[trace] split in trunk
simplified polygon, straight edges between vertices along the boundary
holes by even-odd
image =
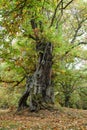
[[[37,111],[41,109],[45,108],[49,105],[47,104],[53,104],[54,102],[54,89],[52,85],[51,84],[52,62],[52,44],[49,42],[40,42],[36,44],[36,48],[39,53],[39,58],[37,67],[35,72],[33,76],[31,77],[33,78],[29,77],[28,78],[28,79],[26,83],[26,90],[22,97],[20,98],[18,106],[18,110],[20,110],[20,109],[25,107],[28,106],[26,102],[27,102],[28,95],[30,97],[30,101],[29,106],[30,111]]]

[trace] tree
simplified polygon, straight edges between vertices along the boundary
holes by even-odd
[[[53,50],[53,45],[55,46],[54,47],[58,47],[62,45],[65,49],[65,43],[64,46],[59,42],[62,42],[60,37],[59,30],[61,30],[61,25],[64,19],[63,17],[65,13],[65,11],[71,4],[74,0],[67,0],[66,2],[63,0],[53,0],[48,1],[44,0],[40,0],[40,1],[36,0],[32,1],[33,0],[22,0],[16,1],[18,0],[7,1],[3,0],[5,1],[1,1],[1,11],[0,9],[1,16],[0,14],[1,20],[2,32],[1,36],[3,36],[1,46],[2,44],[1,53],[1,60],[5,60],[6,62],[10,62],[10,66],[11,64],[17,69],[15,70],[19,70],[21,80],[15,79],[17,80],[10,81],[16,83],[15,85],[21,84],[19,83],[24,80],[27,74],[26,90],[25,92],[19,101],[18,107],[19,109],[23,108],[27,106],[27,101],[28,95],[30,98],[30,110],[32,111],[36,111],[42,108],[44,108],[48,106],[48,104],[53,104],[54,102],[54,88],[52,85],[51,79],[52,75],[52,62],[53,56],[52,54]],[[68,48],[61,52],[63,54],[59,57],[62,61],[66,55],[74,48],[77,47],[77,44],[72,45],[68,43]],[[37,49],[36,50],[37,53],[34,52],[27,52],[31,50],[26,48],[31,48],[29,47],[32,46]],[[23,45],[23,47],[19,47],[17,50],[17,46],[13,45],[13,44],[16,39],[19,46]],[[31,61],[35,64],[34,65],[31,70]],[[28,59],[25,63],[24,59],[26,59],[26,55]],[[38,59],[37,63],[35,63],[34,58],[36,61],[37,57]],[[28,61],[31,57],[33,60],[29,61],[28,63]],[[35,73],[33,75],[32,73],[35,69]],[[7,53],[6,51],[7,47],[8,49]],[[32,53],[33,53],[33,57],[32,58]],[[20,69],[21,67],[21,71],[20,73]],[[24,44],[20,43],[23,42]],[[8,69],[12,69],[12,66],[11,68]],[[23,52],[23,54],[20,53]],[[3,81],[2,78],[1,81]],[[25,47],[26,49],[24,50]],[[3,50],[4,47],[4,51]]]
[[[67,68],[64,69],[63,67],[63,70],[59,71],[61,72],[57,74],[58,78],[57,76],[56,86],[57,84],[57,90],[59,93],[58,92],[59,97],[63,97],[61,96],[65,97],[59,101],[61,105],[66,107],[70,107],[71,102],[70,101],[72,96],[74,92],[78,90],[79,84],[81,84],[82,80],[83,80],[85,79],[81,77],[82,75],[80,71],[78,70],[74,70]],[[62,100],[64,101],[61,101]]]
[[[63,14],[63,11],[74,1],[72,0],[68,1],[68,0],[64,3],[63,0],[53,1],[47,1],[43,0],[39,1],[34,0],[34,1],[25,0],[15,1],[14,0],[10,1],[4,1],[1,1],[1,12],[0,10],[2,20],[1,21],[1,25],[4,29],[4,32],[8,33],[7,35],[9,38],[14,36],[17,37],[17,35],[22,35],[20,36],[26,37],[35,41],[36,46],[36,50],[38,53],[38,60],[39,58],[35,72],[33,75],[29,75],[27,79],[26,86],[26,90],[25,92],[19,101],[18,108],[19,109],[23,108],[23,107],[27,106],[27,103],[26,102],[29,95],[30,97],[30,110],[32,111],[36,111],[46,106],[46,104],[53,103],[54,95],[54,89],[51,83],[52,67],[52,52],[53,48],[52,41],[47,35],[46,37],[46,32],[47,30],[52,31],[52,29],[58,28],[58,24]],[[59,15],[59,18],[56,23],[56,20]],[[53,4],[54,6],[51,5]],[[45,102],[45,106],[44,104]]]
[[[83,10],[81,4],[79,7],[76,2],[75,4],[74,2],[74,6],[72,7],[64,13],[63,17],[65,21],[62,21],[65,23],[61,25],[63,26],[62,30],[66,33],[61,33],[63,34],[62,36],[64,40],[63,45],[56,47],[55,52],[57,49],[57,55],[55,59],[56,63],[54,66],[56,67],[56,79],[57,85],[55,86],[59,89],[56,91],[60,91],[57,93],[64,96],[64,102],[60,104],[62,104],[64,106],[70,106],[70,99],[74,91],[76,91],[78,81],[80,84],[80,76],[82,73],[80,75],[80,70],[81,71],[77,64],[75,60],[80,61],[80,64],[82,64],[82,62],[86,60],[86,52],[84,55],[84,49],[82,49],[84,45],[86,49],[86,45],[87,43],[86,40],[86,36],[87,34],[85,30],[86,29],[85,26],[87,24],[87,20],[86,11],[87,11],[85,5],[83,5]],[[77,72],[76,67],[76,65],[79,69]],[[72,65],[75,68],[73,69],[72,70]],[[61,98],[62,101],[62,96],[60,96]],[[61,49],[61,53],[60,51]],[[60,100],[59,102],[61,102]],[[58,61],[60,62],[57,62]]]
[[[62,50],[65,50],[64,53],[63,53],[60,55],[60,58],[58,57],[55,58],[55,64],[53,66],[54,71],[56,70],[55,74],[54,83],[56,87],[55,88],[56,100],[63,106],[68,107],[72,107],[74,106],[79,108],[83,107],[81,106],[81,99],[80,102],[80,103],[76,103],[77,100],[80,99],[80,95],[81,95],[82,91],[79,90],[86,89],[87,87],[84,88],[84,85],[86,81],[86,74],[87,76],[86,68],[84,68],[86,63],[87,63],[86,58],[87,60],[86,56],[86,52],[87,50],[85,50],[80,46],[79,46],[75,48],[73,48],[70,52],[70,50],[70,45],[68,49],[68,45],[69,44],[65,44],[65,46],[61,47],[62,52],[64,51]],[[69,55],[67,55],[63,57],[62,57],[62,54],[64,55],[65,55],[65,52],[68,52],[68,54]],[[59,52],[57,56],[59,56],[60,52],[60,50],[57,52]],[[79,97],[74,97],[77,96]],[[69,51],[67,51],[67,50],[69,50]]]

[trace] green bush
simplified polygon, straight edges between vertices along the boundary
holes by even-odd
[[[76,90],[75,92],[73,92],[70,99],[70,103],[69,106],[73,108],[76,108],[81,109],[82,107],[82,102],[79,94]]]
[[[21,95],[22,90],[21,90],[16,87],[14,89],[11,87],[5,87],[7,88],[3,87],[0,87],[0,108],[7,108],[13,106],[17,107],[18,101]]]

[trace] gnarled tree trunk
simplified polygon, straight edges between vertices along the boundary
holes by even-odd
[[[28,106],[26,102],[27,102],[27,99],[29,95],[30,99],[29,107],[31,111],[37,111],[47,106],[49,105],[47,104],[52,104],[54,101],[54,89],[52,85],[51,84],[51,79],[52,63],[52,44],[49,42],[38,42],[36,46],[36,48],[39,53],[39,58],[37,67],[35,72],[33,76],[32,77],[28,77],[28,79],[26,83],[26,90],[24,94],[22,96],[19,101],[18,108],[19,111],[20,109],[25,107]]]

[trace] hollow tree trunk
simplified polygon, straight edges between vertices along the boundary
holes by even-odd
[[[49,42],[45,43],[47,42],[39,42],[38,44],[37,42],[36,48],[39,53],[39,58],[37,67],[35,72],[33,76],[32,77],[31,79],[29,76],[29,79],[26,84],[26,90],[24,94],[22,96],[19,101],[18,108],[19,109],[23,108],[27,106],[27,99],[29,95],[30,99],[29,107],[31,111],[37,111],[41,109],[50,103],[51,105],[54,101],[54,89],[52,85],[51,84],[51,79],[52,63],[52,44]]]

